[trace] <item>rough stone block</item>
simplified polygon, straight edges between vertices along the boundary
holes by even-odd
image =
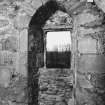
[[[88,13],[83,13],[79,15],[79,24],[83,25],[84,24],[89,23],[96,20],[98,18],[92,14]]]
[[[79,71],[77,75],[78,76],[77,81],[76,90],[76,94],[77,104],[82,105],[80,104],[86,103],[88,105],[94,105],[95,103],[99,103],[96,105],[100,105],[101,102],[101,105],[104,105],[105,101],[103,100],[105,97],[104,98],[105,88],[104,90],[105,85],[104,80],[105,82],[105,77],[104,73],[98,73],[94,72],[94,73],[91,72],[87,73],[83,73]],[[89,82],[86,82],[87,81]]]
[[[99,8],[105,13],[105,1],[104,0],[98,1],[100,0],[94,0],[96,4],[98,7]]]
[[[7,87],[9,86],[11,75],[11,71],[8,69],[4,67],[5,68],[0,68],[0,85],[6,88]]]
[[[29,75],[27,74],[28,70],[27,57],[27,53],[23,52],[25,53],[21,53],[18,55],[20,55],[18,59],[20,60],[18,61],[19,63],[18,67],[16,71],[18,73],[19,73],[25,77],[27,77]]]
[[[94,28],[95,29],[91,28],[87,28],[81,27],[79,29],[79,37],[83,37],[89,34],[97,33],[103,31],[104,29],[102,27]]]
[[[78,41],[78,49],[80,53],[97,53],[97,40],[93,39],[90,37],[84,37],[86,38],[82,38],[82,39]]]
[[[0,19],[0,28],[8,25],[9,24],[8,20],[6,20]]]
[[[44,67],[44,53],[41,53],[37,54],[36,58],[37,56],[36,60],[37,58],[36,64],[37,62],[37,67],[40,67],[38,68],[43,67]]]
[[[95,73],[93,72],[100,73],[104,73],[105,71],[105,63],[104,65],[105,61],[105,55],[99,55],[93,54],[91,55],[81,55],[79,59],[79,64],[78,71],[85,72],[90,72]]]
[[[51,69],[53,70],[47,69],[42,69],[41,67],[40,72],[39,82],[40,88],[40,98],[39,98],[43,103],[48,102],[48,105],[49,105],[50,102],[51,104],[52,105],[54,101],[57,104],[64,104],[68,103],[68,100],[71,99],[72,99],[72,94],[73,90],[72,92],[73,86],[73,76],[72,72],[68,69]]]
[[[3,5],[1,5],[0,8],[0,15],[2,16],[3,15],[7,15],[7,8]]]
[[[91,88],[89,89],[93,88],[92,84],[90,82],[86,77],[85,75],[80,75],[83,73],[79,74],[81,73],[77,73],[77,84],[78,82],[80,83],[76,85],[79,85],[83,88]]]
[[[32,0],[31,4],[33,7],[33,8],[37,9],[42,5],[42,1],[40,0],[34,0],[36,1]]]
[[[30,3],[26,2],[20,3],[22,2],[16,4],[20,7],[19,12],[20,13],[25,12],[28,16],[32,16],[35,12],[37,10],[33,8]]]
[[[20,11],[14,20],[14,26],[19,29],[27,28],[30,20],[30,18],[24,11],[22,14]]]
[[[6,51],[3,51],[1,52],[0,53],[0,66],[14,66],[16,63],[16,55],[17,54]]]
[[[58,25],[58,26],[62,25],[66,25],[64,26],[72,24],[72,20],[68,14],[60,11],[57,12],[51,17],[50,18],[46,23],[46,26]]]
[[[6,38],[1,40],[2,46],[2,50],[4,50],[16,52],[17,51],[19,46],[18,45],[18,38],[16,37],[10,36]]]
[[[20,49],[20,52],[24,52],[28,51],[27,47],[28,49],[28,32],[27,31],[29,30],[25,29],[21,31],[20,34],[20,47],[19,45]]]
[[[12,24],[9,18],[5,16],[1,15],[0,16],[0,32],[3,31],[4,31],[12,27]]]

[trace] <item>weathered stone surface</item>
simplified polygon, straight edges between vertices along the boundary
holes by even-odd
[[[12,24],[8,17],[2,16],[0,16],[0,24],[1,22],[0,27],[0,32],[10,29],[11,26],[12,28]]]
[[[16,76],[11,75],[11,79],[10,83],[8,87],[4,87],[6,88],[0,86],[0,94],[1,92],[0,96],[0,100],[1,98],[0,102],[5,104],[6,102],[6,105],[9,104],[10,105],[14,104],[12,105],[17,105],[21,103],[24,105],[25,104],[27,104],[27,79],[22,77],[21,75],[17,74],[14,75]]]
[[[14,66],[16,63],[15,64],[16,60],[16,56],[15,55],[17,54],[10,52],[6,51],[2,51],[1,53],[0,51],[0,66]]]
[[[105,12],[105,1],[103,0],[94,0],[97,6],[104,12]]]
[[[101,31],[104,31],[104,28],[101,27],[93,29],[94,28],[88,28],[80,27],[80,29],[79,33],[80,37],[84,37],[85,35],[97,33]]]
[[[57,26],[64,25],[68,25],[72,24],[72,20],[68,14],[60,11],[58,11],[51,17],[50,18],[47,22],[46,21],[45,27],[46,25],[50,27],[50,24],[52,26],[53,25],[57,25],[55,26],[59,25]]]
[[[78,72],[79,74],[78,73],[77,85],[76,92],[77,100],[77,104],[80,105],[84,103],[86,103],[88,105],[93,105],[97,103],[97,105],[101,104],[100,103],[100,101],[102,105],[103,105],[105,104],[104,99],[105,98],[104,95],[105,90],[104,92],[105,85],[104,83],[105,77],[104,73],[92,73],[91,71],[89,72],[84,71],[84,72],[79,70]],[[86,86],[87,83],[85,85],[85,81],[89,81],[88,82],[90,85],[90,86],[88,85],[87,87],[83,87]],[[81,77],[85,79],[81,81],[79,78],[81,78]],[[82,82],[82,86],[81,84]]]
[[[20,52],[26,53],[24,52],[27,51],[27,31],[21,30],[25,28],[27,29],[31,17],[36,10],[34,11],[33,7],[28,3],[32,3],[27,0],[29,2],[27,2],[24,0],[2,0],[4,1],[0,1],[0,105],[26,105],[28,104],[28,100],[27,81],[27,54],[25,55],[24,53],[23,56]]]
[[[0,43],[1,43],[1,40],[7,43],[0,44],[0,98],[0,105],[26,105],[27,103],[27,79],[23,76],[27,77],[26,62],[27,58],[24,54],[27,50],[27,31],[28,25],[32,15],[33,15],[38,7],[42,5],[41,0],[37,1],[33,0],[1,0],[0,3]],[[80,62],[83,68],[82,67],[82,72],[87,71],[91,72],[97,71],[102,73],[100,74],[92,73],[83,75],[77,74],[78,76],[78,81],[81,87],[77,86],[77,105],[85,105],[83,104],[92,105],[101,105],[99,104],[105,105],[104,100],[104,86],[105,88],[104,81],[104,74],[102,74],[103,71],[104,73],[104,56],[98,55],[89,55],[86,57],[81,58]],[[65,7],[70,16],[72,14],[71,13],[76,16],[77,14],[80,15],[79,21],[79,25],[80,25],[76,31],[78,30],[79,38],[80,39],[84,38],[83,39],[79,44],[79,49],[81,53],[89,52],[96,53],[96,40],[91,39],[87,39],[86,35],[95,36],[99,36],[95,34],[100,34],[100,32],[104,31],[104,15],[100,17],[100,12],[95,12],[93,7],[93,3],[91,6],[87,6],[86,0],[56,0],[61,3],[65,6]],[[72,88],[73,79],[74,78],[70,75],[74,73],[67,72],[70,70],[64,72],[64,70],[62,70],[42,71],[44,70],[40,71],[41,75],[40,76],[40,82],[41,98],[40,103],[47,105],[67,105],[67,103],[71,105],[72,105],[73,101],[71,97],[71,93],[72,93],[70,89]],[[57,14],[59,15],[54,16],[49,23],[54,25],[61,24],[69,23],[69,19],[63,14]],[[94,0],[100,10],[101,9],[104,13],[105,11],[104,0],[98,1],[99,0]],[[104,51],[104,33],[101,38],[97,38],[99,45],[98,44],[99,49],[99,51],[101,46]],[[42,55],[38,54],[37,60],[38,64],[40,64],[44,62],[40,58]],[[14,38],[12,36],[19,37],[20,41]],[[11,70],[14,71],[14,76],[12,71],[12,76],[11,77],[10,72]],[[35,80],[33,84],[37,84],[38,81]],[[18,41],[19,46],[18,48],[16,43],[14,43]],[[17,51],[18,54],[11,53],[15,51]],[[42,0],[44,4],[47,0]],[[30,69],[36,73],[35,69]],[[9,39],[6,34],[9,34]],[[8,53],[5,52],[5,50],[8,50]],[[3,39],[7,39],[7,42],[6,40]],[[89,11],[90,9],[91,13]],[[83,11],[84,13],[81,12]],[[35,89],[38,91],[36,88]]]
[[[79,22],[82,26],[82,24],[91,23],[91,22],[96,20],[98,18],[92,14],[88,13],[83,13],[79,15]]]
[[[78,41],[78,49],[80,53],[97,53],[97,40],[93,39],[90,37],[84,37],[86,38],[82,38],[82,39]]]
[[[36,61],[37,67],[41,67],[39,68],[44,67],[44,53],[38,53],[36,59],[38,60]]]
[[[78,39],[78,45],[79,53],[84,53],[82,54],[78,54],[78,65],[76,77],[77,78],[76,83],[76,104],[79,105],[97,105],[95,104],[100,105],[100,103],[103,105],[105,104],[104,97],[104,87],[105,85],[103,81],[104,79],[104,54],[101,53],[103,53],[104,45],[101,43],[105,41],[101,41],[104,40],[104,26],[103,21],[104,23],[103,13],[99,11],[96,7],[94,7],[89,10],[90,6],[87,11],[87,8],[83,13],[78,16],[79,22],[79,26],[78,31],[79,35]],[[101,1],[100,3],[102,3]],[[91,9],[91,13],[90,11]],[[90,37],[92,38],[89,38]],[[95,54],[92,54],[93,53]]]
[[[54,70],[54,69],[52,70],[48,69],[50,70],[44,69],[45,70],[40,69],[40,75],[39,79],[40,89],[40,99],[39,97],[40,102],[44,103],[43,104],[45,103],[49,105],[49,104],[53,105],[54,103],[58,105],[61,104],[61,105],[65,104],[64,105],[68,103],[68,99],[72,99],[73,97],[72,98],[73,80],[73,76],[72,71],[69,71],[68,69],[62,70],[64,69],[60,70],[61,69],[56,70],[58,69]]]
[[[7,8],[5,6],[1,5],[0,8],[0,14],[3,15],[7,15]]]
[[[80,13],[85,9],[86,5],[86,0],[79,1],[77,0],[65,0],[64,2],[63,0],[64,6],[66,9],[68,13],[72,14],[76,14]]]
[[[0,22],[0,27],[3,27],[9,24],[10,23],[6,20],[1,19]]]
[[[91,54],[89,55],[82,55],[79,60],[79,68],[77,68],[81,71],[87,72],[91,72],[102,73],[105,71],[104,69],[105,69],[104,61],[105,63],[105,56],[103,55],[96,55],[98,54],[94,55],[96,54],[92,55]]]
[[[20,46],[20,51],[22,52],[26,52],[28,49],[27,50],[28,46],[28,34],[27,29],[25,29],[21,31],[20,34],[20,44],[19,48]]]
[[[30,18],[24,11],[23,13],[19,13],[15,19],[14,20],[14,26],[19,29],[28,28],[29,20],[30,22]]]
[[[19,47],[18,42],[18,38],[13,36],[10,36],[5,39],[1,40],[2,46],[2,50],[4,50],[16,52],[17,51]]]
[[[36,9],[35,9],[31,6],[32,5],[26,2],[23,3],[21,3],[17,4],[21,7],[20,8],[19,12],[26,12],[28,14],[26,15],[32,16],[33,16],[33,15],[36,11]]]
[[[82,72],[79,72],[79,71],[77,72],[77,83],[79,82],[80,87],[82,87],[82,88],[90,88],[90,89],[94,87],[92,85],[89,80],[90,78],[86,77],[85,75],[82,74]],[[78,85],[78,84],[77,85]],[[78,86],[77,87],[78,87]]]
[[[42,1],[40,0],[34,0],[36,1],[32,0],[32,2],[30,3],[33,7],[33,8],[37,9],[42,5]]]
[[[42,0],[43,5],[44,4],[50,0]]]
[[[72,12],[75,14],[81,13],[79,17],[78,15],[78,26],[76,31],[79,37],[78,36],[79,41],[78,46],[77,46],[80,52],[83,53],[90,53],[86,58],[84,57],[80,59],[79,60],[79,67],[81,68],[76,68],[82,71],[90,72],[91,70],[92,74],[94,72],[98,72],[100,69],[100,72],[104,70],[103,62],[105,60],[100,60],[97,55],[96,54],[93,58],[93,54],[91,56],[91,52],[92,53],[97,54],[97,40],[99,40],[99,38],[96,34],[101,32],[104,31],[104,24],[101,26],[103,19],[97,12],[93,12],[93,10],[90,14],[90,11],[85,8],[80,5],[83,5],[75,0],[72,4],[74,5],[70,7],[70,1],[66,1],[67,4],[67,2],[69,3],[67,9],[68,8],[69,13]],[[69,78],[69,74],[68,76],[66,74],[66,77],[63,75],[60,78],[60,75],[57,75],[57,73],[54,69],[51,71],[47,69],[43,69],[38,71],[40,72],[39,81],[40,88],[39,95],[39,101],[41,105],[46,104],[44,105],[62,104],[66,105],[64,104],[69,103],[68,99],[73,99],[70,97],[72,97],[71,93],[73,93],[68,89],[71,89],[71,80],[75,79],[73,78]],[[83,73],[83,75],[81,75],[77,73],[77,78],[76,82],[78,86],[76,88],[76,96],[77,100],[76,104],[79,105],[83,105],[85,104],[90,105],[94,105],[95,101],[93,101],[94,97],[89,93],[93,93],[90,91],[95,91],[94,86],[94,82],[90,82],[91,77],[87,74]],[[50,22],[48,19],[47,23],[48,25],[53,24],[55,25],[63,23],[61,22],[63,21],[59,21],[59,16],[55,16],[53,20],[52,18]],[[86,11],[82,13],[82,9],[86,9]],[[39,46],[38,45],[36,42],[35,45],[35,46]],[[58,73],[59,74],[65,74],[64,72],[62,73]],[[89,9],[90,7],[92,10],[91,6],[87,8]],[[79,11],[77,11],[75,10],[79,9]],[[76,11],[76,13],[75,13],[72,11]],[[36,61],[38,62],[38,57]],[[34,62],[32,63],[36,64],[36,62]],[[91,38],[88,37],[91,36]],[[82,56],[87,56],[85,55],[84,55]],[[76,60],[78,60],[77,57]],[[101,62],[101,64],[98,63]],[[98,62],[99,59],[100,61]],[[98,66],[96,65],[99,64]],[[85,2],[84,0],[83,2]],[[32,45],[34,46],[34,44]],[[33,61],[35,61],[34,59]],[[36,75],[38,75],[37,73]],[[68,77],[68,79],[66,78]],[[79,7],[80,6],[82,7]],[[55,22],[52,22],[53,21]],[[36,48],[38,47],[35,47]]]
[[[25,77],[29,76],[28,75],[27,72],[28,74],[27,66],[28,68],[27,59],[27,52],[25,53],[26,52],[18,54],[20,55],[19,58],[19,65],[17,66],[19,66],[17,70],[15,71],[18,73],[19,73]]]
[[[6,87],[5,88],[9,86],[11,74],[11,72],[9,68],[7,68],[3,67],[5,68],[0,68],[0,86]]]

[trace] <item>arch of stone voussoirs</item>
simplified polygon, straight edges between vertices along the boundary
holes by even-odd
[[[45,24],[48,19],[54,14],[55,14],[56,11],[59,10],[67,13],[65,7],[60,3],[55,0],[50,0],[48,1],[37,9],[34,15],[33,15],[31,20],[29,24],[29,27],[34,27],[32,26],[37,27],[38,27],[42,28]]]
[[[75,11],[82,6],[86,4],[87,0],[62,0],[64,1],[60,0],[48,0],[48,1],[37,9],[35,13],[32,17],[32,18],[29,24],[29,27],[33,26],[42,27],[46,24],[45,23],[49,18],[50,17],[58,10],[60,10],[67,13],[67,14],[71,16],[74,11]],[[100,0],[102,1],[98,0],[94,0],[94,2],[98,8],[102,10],[104,13],[105,11],[105,0]]]
[[[34,15],[33,15],[31,20],[29,24],[29,27],[35,26],[36,27],[43,27],[48,19],[58,10],[59,10],[66,13],[71,16],[73,12],[74,11],[80,7],[82,6],[80,5],[85,5],[86,1],[85,3],[86,0],[82,0],[82,2],[78,2],[78,0],[73,0],[68,2],[68,1],[61,2],[56,0],[48,0],[48,1],[37,9]]]

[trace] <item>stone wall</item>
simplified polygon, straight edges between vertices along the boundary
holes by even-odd
[[[31,0],[3,0],[1,1],[0,2],[0,105],[26,105],[28,102],[27,79],[27,60],[28,34],[28,25],[31,18],[31,17],[35,11],[37,7],[32,5],[36,5],[38,6],[37,2],[35,2]],[[41,5],[39,2],[39,6]]]
[[[77,46],[78,58],[77,73],[77,77],[76,82],[77,80],[76,89],[76,99],[77,105],[101,105],[99,104],[104,105],[105,103],[104,98],[105,100],[105,83],[104,85],[105,77],[105,64],[104,66],[105,58],[104,41],[105,33],[104,35],[105,31],[104,26],[105,26],[104,21],[104,13],[100,10],[94,5],[88,4],[86,8],[83,12],[78,15],[78,28],[77,41],[78,39]]]
[[[38,76],[39,76],[38,67],[40,67],[35,64],[37,67],[34,67],[34,69],[30,67],[31,70],[34,72],[35,75],[32,74],[31,71],[30,74],[27,73],[28,25],[31,19],[31,18],[37,9],[37,8],[39,8],[42,4],[48,1],[47,0],[42,0],[43,1],[43,3],[41,2],[41,0],[2,0],[0,1],[0,105],[25,105],[28,104],[28,93],[27,85],[28,83],[27,82],[30,82],[31,86],[34,86],[35,85],[37,86],[36,88],[36,90],[34,89],[31,91],[30,97],[32,95],[33,96],[32,101],[31,98],[29,98],[30,101],[30,105],[35,104],[35,102],[37,102],[37,99],[34,99],[35,98],[35,95],[38,95]],[[105,80],[104,69],[104,63],[105,59],[104,60],[105,46],[104,46],[104,13],[101,10],[103,10],[104,11],[104,3],[101,2],[99,3],[98,0],[95,0],[96,4],[98,5],[94,5],[88,4],[84,6],[84,3],[82,4],[83,6],[81,6],[81,3],[80,4],[77,2],[78,0],[74,0],[73,2],[68,0],[57,0],[60,1],[63,4],[64,3],[64,5],[66,7],[67,11],[70,16],[73,11],[75,16],[77,20],[79,22],[77,23],[77,28],[73,27],[73,34],[78,33],[77,36],[78,43],[77,44],[79,45],[76,47],[77,48],[77,55],[79,56],[77,57],[78,65],[77,65],[78,70],[77,71],[76,105],[100,105],[100,103],[102,103],[102,105],[105,105],[104,98],[105,95],[104,95],[105,85],[103,84],[103,82]],[[68,97],[70,98],[71,97],[71,94],[65,95],[65,92],[66,90],[63,91],[61,93],[64,92],[64,94],[65,96],[68,96],[66,102],[65,102],[65,98],[62,96],[63,98],[62,99],[59,99],[57,98],[58,101],[56,103],[58,105],[66,105],[68,104],[71,105],[71,101],[68,102]],[[68,88],[68,86],[71,86],[71,88],[72,88],[71,84],[70,85],[68,85],[71,80],[74,78],[68,80],[68,78],[63,78],[63,82],[62,83],[58,81],[62,81],[62,79],[60,80],[59,79],[56,81],[58,86],[60,84],[60,88],[63,87],[61,85],[64,85],[67,84],[67,88]],[[34,82],[33,81],[31,81],[32,79],[29,78],[30,80],[28,81],[27,75],[31,75],[33,79],[36,76],[37,79],[34,80]],[[51,72],[55,76],[61,75],[62,73],[59,72],[59,70],[58,70],[59,73],[58,74],[56,72]],[[61,20],[58,19],[56,22],[54,23],[55,25],[62,21],[62,17]],[[50,92],[52,92],[51,88],[48,89],[51,90],[51,91],[48,91],[50,94],[53,94],[56,91],[56,89],[51,93]],[[52,98],[52,96],[47,100],[51,100],[52,99],[52,101],[57,100]],[[31,58],[35,57],[34,54],[31,54]],[[31,60],[30,64],[33,63],[34,61]],[[69,91],[68,93],[70,93],[71,90],[67,90],[67,91]],[[97,6],[101,9],[100,11],[97,7]],[[50,82],[54,82],[54,77],[52,77],[53,78],[53,81]],[[68,19],[68,21],[71,21],[71,19]],[[43,66],[43,60],[41,66]],[[77,7],[82,7],[78,9]],[[47,22],[50,23],[50,20]],[[81,0],[81,1],[85,1],[85,0]],[[40,53],[38,57],[40,57]],[[45,80],[43,83],[46,82]],[[48,105],[51,103],[49,102]],[[70,6],[72,4],[73,6]],[[46,74],[43,74],[43,75],[46,75]],[[58,95],[59,95],[59,92],[58,92]],[[75,29],[77,29],[76,31]],[[34,43],[32,43],[30,45]],[[42,51],[44,50],[42,49]],[[56,75],[54,73],[56,73]],[[36,74],[38,74],[37,76]],[[66,73],[65,75],[67,75]],[[47,76],[49,76],[48,74]],[[42,80],[44,79],[42,78]],[[34,92],[34,94],[32,92]],[[63,101],[61,102],[61,100]],[[53,104],[55,104],[54,102]],[[76,6],[75,6],[76,3]],[[70,25],[70,24],[67,24]],[[35,50],[35,49],[32,49]],[[54,88],[54,87],[51,87]],[[42,101],[43,101],[43,98]],[[44,78],[46,80],[45,78]],[[43,91],[43,89],[42,90]]]

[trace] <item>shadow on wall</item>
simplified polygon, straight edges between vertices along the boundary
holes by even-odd
[[[37,54],[45,52],[44,51],[44,42],[43,33],[43,29],[42,29],[46,22],[57,10],[62,10],[60,11],[66,12],[65,8],[60,5],[55,1],[53,0],[51,0],[49,1],[37,9],[36,13],[33,16],[29,24],[28,37],[28,84],[29,90],[28,88],[29,93],[28,91],[29,100],[28,104],[31,105],[38,105],[38,92],[39,88],[38,83],[38,78],[39,74],[38,73],[38,69],[37,65],[38,65],[36,61]]]

